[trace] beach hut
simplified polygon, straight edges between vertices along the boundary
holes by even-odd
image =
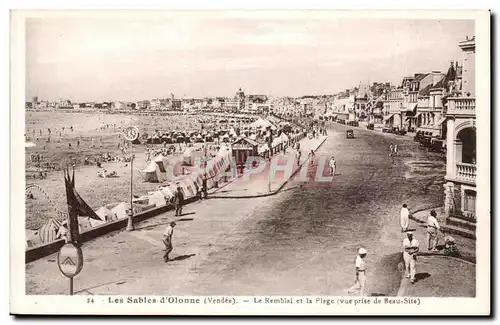
[[[249,157],[253,156],[257,156],[258,143],[252,139],[246,138],[241,138],[232,143],[232,156],[235,158],[237,166],[243,167]]]

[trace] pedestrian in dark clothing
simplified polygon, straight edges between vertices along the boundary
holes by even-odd
[[[182,208],[184,201],[184,196],[182,192],[182,190],[180,186],[177,187],[177,191],[175,194],[174,198],[175,216],[179,216],[182,215]]]

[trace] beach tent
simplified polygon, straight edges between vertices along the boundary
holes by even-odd
[[[183,153],[182,155],[183,165],[191,166],[193,165],[192,156],[193,156],[192,153],[193,149],[188,147]]]
[[[167,158],[160,155],[155,157],[145,169],[140,171],[140,173],[146,182],[161,182],[167,179],[167,174],[167,170],[166,170],[168,162]]]
[[[269,150],[269,147],[267,143],[263,143],[265,144],[262,144],[258,146],[258,150],[257,150],[259,154],[261,154]]]
[[[187,198],[192,197],[196,195],[196,190],[193,182],[187,175],[180,180],[180,185],[184,193],[186,199]]]
[[[172,189],[168,186],[161,186],[159,189],[159,190],[162,194],[166,201],[168,201],[172,198],[174,193],[173,193]]]
[[[146,168],[140,171],[141,174],[145,181],[150,182],[157,182],[159,181],[157,176],[156,173],[156,165],[154,161],[152,161]]]
[[[163,136],[162,138],[162,142],[166,143],[167,144],[172,144],[173,142],[172,138],[168,136]]]
[[[166,205],[166,201],[164,196],[162,192],[158,191],[153,191],[155,192],[148,192],[149,203],[150,205],[154,204],[157,208],[158,207]]]
[[[281,133],[281,134],[280,138],[282,143],[285,143],[289,141],[289,137],[284,133]]]
[[[157,166],[157,169],[161,174],[166,174],[167,171],[166,170],[168,162],[168,159],[162,155],[161,154],[157,156],[153,160]],[[161,181],[163,181],[163,179],[158,179]],[[163,175],[163,177],[167,177],[164,175]]]
[[[269,127],[273,130],[277,128],[270,122],[269,121],[262,118],[259,118],[254,122],[250,124],[249,125],[250,128],[265,128]]]
[[[25,141],[25,146],[26,148],[35,147],[36,145],[35,143],[31,141],[27,141],[26,143]]]
[[[42,243],[39,233],[39,230],[33,230],[27,229],[25,234],[26,242],[26,248],[33,248],[33,247],[41,245]]]
[[[127,211],[129,208],[129,204],[125,203],[126,202],[122,202],[110,210],[113,211],[111,212],[115,215],[117,220],[120,219],[122,219],[128,217],[127,212]]]
[[[57,238],[57,234],[59,229],[62,225],[62,222],[56,219],[52,218],[51,218],[40,228],[39,233],[40,238],[42,243],[46,244],[55,241]]]
[[[113,211],[103,206],[96,211],[96,213],[102,221],[107,222],[111,222],[109,221],[117,220]]]
[[[274,148],[278,146],[280,143],[281,145],[281,139],[279,138],[274,138],[272,142],[272,147]]]
[[[204,142],[204,140],[202,136],[203,135],[198,134],[195,139],[195,142],[200,143]]]

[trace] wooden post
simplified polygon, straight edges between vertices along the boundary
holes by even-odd
[[[69,280],[69,295],[73,295],[73,277],[70,277]]]

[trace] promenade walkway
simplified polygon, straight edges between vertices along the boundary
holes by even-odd
[[[308,154],[311,150],[316,151],[324,142],[328,136],[321,136],[313,139],[305,138],[300,141],[301,158],[299,163],[297,163],[296,150],[291,148],[287,149],[286,153],[281,152],[265,162],[265,164],[261,164],[257,167],[246,171],[236,179],[218,188],[209,190],[209,198],[244,198],[264,196],[276,194],[287,183],[291,177],[299,171],[304,164],[309,162]],[[327,169],[328,160],[315,158],[315,164],[324,162],[323,169]]]

